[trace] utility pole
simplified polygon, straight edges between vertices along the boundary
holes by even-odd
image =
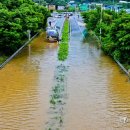
[[[31,36],[31,30],[27,30],[28,35],[28,39],[30,42]]]
[[[115,4],[114,0],[113,1],[113,9],[115,12],[114,2]]]
[[[30,42],[31,36],[31,30],[27,30],[28,35],[28,39]],[[30,60],[30,56],[31,48],[29,43],[28,47],[29,57],[29,62]]]
[[[100,21],[100,25],[102,22],[102,2],[101,4],[101,8]],[[100,42],[101,40],[102,30],[100,26]]]
[[[113,6],[114,4],[114,0],[113,1]]]

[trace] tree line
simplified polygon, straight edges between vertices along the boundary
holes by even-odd
[[[27,37],[28,33],[27,30],[30,30],[31,32],[31,36],[33,36],[39,29],[44,28],[45,28],[47,19],[48,16],[50,15],[46,8],[35,3],[30,0],[4,0],[0,0],[0,37],[1,35],[0,44],[0,54],[9,55],[16,51],[18,48],[22,46],[25,40],[27,40],[28,36]]]
[[[94,31],[97,36],[101,37],[102,45],[101,43],[102,48],[107,54],[112,56],[115,60],[116,59],[126,66],[127,69],[130,69],[130,31],[130,14],[125,13],[127,12],[122,11],[118,13],[108,10],[103,10],[103,12],[101,12],[101,8],[97,8],[97,10],[93,10],[83,13],[84,20],[88,29]],[[102,14],[102,18],[101,16]]]
[[[113,0],[115,1],[111,0],[75,0],[76,2],[81,3],[89,3],[93,2],[102,3],[111,3],[115,2],[115,3],[120,1],[118,0]]]
[[[38,3],[42,5],[53,4],[58,6],[61,5],[67,5],[67,3],[71,0],[33,0],[33,1]],[[74,0],[75,2],[79,4],[84,3],[88,3],[95,2],[99,3],[110,4],[119,3],[120,0]],[[124,1],[130,2],[130,0],[126,0]]]
[[[70,0],[39,0],[40,3],[40,1],[43,2],[44,1],[48,4],[53,4],[57,6],[64,6],[68,4],[66,3]],[[33,0],[36,1],[38,0]]]

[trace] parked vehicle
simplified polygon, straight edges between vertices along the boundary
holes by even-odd
[[[71,12],[70,11],[69,16],[73,16],[73,13]]]
[[[60,14],[59,13],[58,18],[61,18],[63,16]]]
[[[53,28],[49,28],[48,30],[47,28],[46,35],[47,40],[52,41],[59,41],[59,34],[58,30]]]
[[[56,18],[61,18],[63,16],[60,14],[53,16]]]

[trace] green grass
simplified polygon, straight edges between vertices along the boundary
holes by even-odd
[[[58,52],[58,59],[61,61],[65,61],[66,60],[68,56],[68,52],[69,46],[68,44],[69,40],[69,21],[67,20],[65,20],[62,33],[62,42],[61,40]]]

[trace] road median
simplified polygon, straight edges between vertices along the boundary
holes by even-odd
[[[61,61],[65,61],[67,59],[68,55],[69,43],[68,45],[69,39],[69,20],[66,19],[64,23],[64,24],[62,32],[62,39],[59,45],[58,56],[58,60]]]

